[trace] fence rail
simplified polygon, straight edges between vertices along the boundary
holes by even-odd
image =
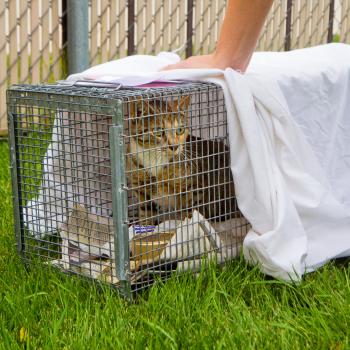
[[[135,53],[153,54],[162,50],[172,50],[184,45],[183,56],[208,53],[214,49],[225,11],[227,0],[130,0],[126,1],[110,0],[89,0],[89,42],[90,66]],[[67,29],[67,0],[0,0],[0,134],[7,134],[6,111],[6,88],[11,84],[22,82],[37,83],[43,81],[54,81],[64,77],[67,73],[67,60],[66,49],[68,36]],[[304,47],[334,41],[350,43],[350,0],[275,0],[260,37],[257,49],[278,51]]]

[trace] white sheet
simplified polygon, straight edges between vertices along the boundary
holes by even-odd
[[[312,148],[331,185],[335,196],[350,209],[350,183],[349,179],[350,169],[350,46],[342,44],[331,44],[305,49],[278,53],[270,52],[256,53],[253,57],[247,76],[254,75],[264,76],[268,79],[276,80],[284,96],[292,116],[306,137]]]
[[[246,259],[251,262],[260,264],[262,271],[275,277],[290,280],[300,279],[305,272],[310,271],[339,255],[350,255],[350,120],[350,45],[332,44],[285,53],[256,53],[248,71],[244,76],[230,69],[224,71],[204,69],[159,72],[160,67],[179,60],[175,54],[163,54],[159,56],[134,56],[92,68],[68,79],[94,79],[120,82],[126,85],[134,85],[159,80],[187,79],[212,81],[221,85],[224,89],[230,139],[231,165],[235,183],[239,207],[252,226],[244,242],[243,248]]]

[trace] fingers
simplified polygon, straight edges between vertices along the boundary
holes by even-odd
[[[161,71],[169,70],[178,69],[188,68],[187,60],[183,60],[185,61],[181,61],[175,64],[168,65],[161,69]]]
[[[176,66],[176,64],[170,64],[172,65],[168,65],[162,68],[160,71],[165,71],[174,69],[177,69],[172,67]]]
[[[166,70],[181,69],[202,68],[219,68],[221,67],[217,67],[211,55],[204,55],[200,56],[192,56],[175,64],[172,64],[165,67],[160,70],[162,71]]]

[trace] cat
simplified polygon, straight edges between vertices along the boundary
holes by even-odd
[[[221,141],[205,140],[191,135],[187,123],[190,97],[186,95],[168,102],[159,100],[149,101],[140,99],[130,104],[128,125],[129,129],[129,140],[126,159],[128,181],[138,202],[138,219],[142,225],[155,225],[163,219],[184,219],[184,213],[190,217],[192,209],[197,209],[203,216],[212,221],[221,221],[232,217],[232,212],[236,211],[235,193],[233,180],[229,166],[230,165],[229,148]],[[170,211],[173,215],[169,216]]]

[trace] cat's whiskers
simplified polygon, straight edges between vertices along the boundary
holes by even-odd
[[[154,162],[156,168],[161,168],[169,163],[169,156],[167,152],[160,149],[155,149],[157,150],[153,150]]]
[[[190,149],[184,148],[182,152],[183,159],[182,160],[190,163],[191,169],[191,173],[196,172],[198,170],[198,166],[197,161],[192,159],[193,157]]]

